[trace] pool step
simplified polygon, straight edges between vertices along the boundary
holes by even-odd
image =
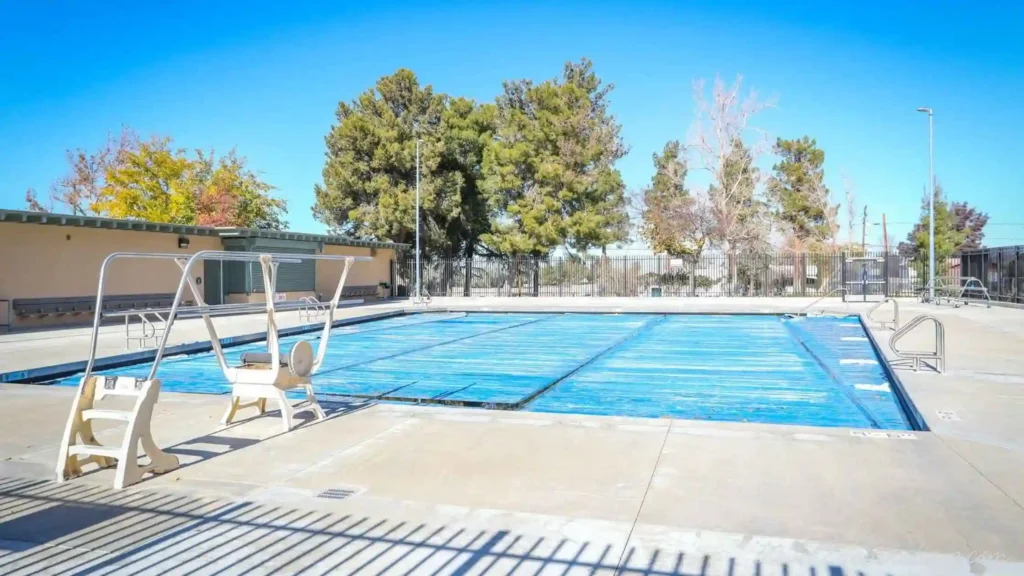
[[[178,458],[162,451],[156,445],[151,436],[151,417],[159,395],[160,383],[159,379],[145,380],[132,377],[104,376],[92,376],[80,382],[61,444],[56,471],[56,481],[60,482],[83,474],[82,466],[93,463],[102,468],[117,465],[114,483],[116,490],[139,481],[148,472],[167,472],[178,467]],[[94,420],[113,420],[127,423],[120,445],[102,445],[96,439],[92,424]],[[137,397],[132,410],[94,408],[95,403],[108,396]],[[140,445],[151,463],[140,466],[138,462]]]
[[[106,409],[89,409],[82,411],[81,416],[83,420],[114,420],[126,422],[130,421],[133,415],[132,411]]]

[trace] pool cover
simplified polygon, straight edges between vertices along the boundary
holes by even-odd
[[[793,318],[765,315],[553,314],[432,313],[407,315],[334,329],[323,368],[313,377],[316,393],[391,401],[438,403],[549,412],[855,427],[905,430],[910,428],[884,369],[857,318]],[[230,389],[212,353],[165,358],[157,372],[165,391],[227,393]],[[265,342],[226,349],[229,362],[236,362],[244,351],[265,350]],[[145,377],[149,363],[100,372]],[[298,339],[316,339],[318,332],[281,339],[285,351]],[[77,385],[76,375],[56,382],[63,385]]]

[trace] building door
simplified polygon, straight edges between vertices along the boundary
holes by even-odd
[[[204,260],[204,298],[207,304],[223,304],[223,262],[216,260]]]

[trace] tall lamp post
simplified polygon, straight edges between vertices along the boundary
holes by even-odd
[[[416,228],[415,237],[415,254],[416,282],[414,300],[419,301],[422,297],[421,285],[420,238],[420,150],[421,140],[417,137],[416,146],[416,180],[415,203],[416,216],[415,217]]]
[[[935,299],[934,290],[935,283],[934,214],[935,181],[934,176],[934,142],[933,119],[933,111],[931,108],[921,107],[916,111],[928,114],[929,128],[929,285],[929,301],[934,303]]]

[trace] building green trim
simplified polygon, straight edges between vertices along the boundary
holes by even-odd
[[[392,249],[398,251],[409,248],[408,244],[356,239],[338,235],[311,234],[298,232],[241,228],[210,227],[160,223],[139,220],[117,219],[93,216],[85,216],[0,209],[0,222],[22,223],[104,229],[151,232],[198,236],[214,236],[222,238],[227,246],[228,240],[239,239],[292,241],[303,243],[315,243],[323,245]],[[271,244],[260,244],[265,247]]]

